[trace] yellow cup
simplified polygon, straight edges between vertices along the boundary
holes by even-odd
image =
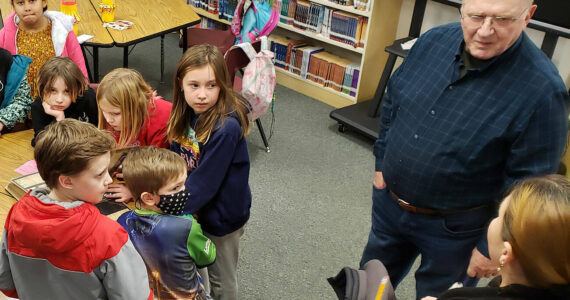
[[[115,9],[117,9],[114,7],[106,8],[102,7],[101,16],[103,22],[105,23],[114,22]]]

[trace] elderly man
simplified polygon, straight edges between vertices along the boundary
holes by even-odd
[[[553,173],[557,168],[566,142],[568,94],[555,66],[532,42],[523,31],[537,7],[529,0],[464,0],[461,10],[461,24],[455,23],[434,28],[420,37],[401,66],[391,77],[382,108],[381,126],[374,150],[376,161],[373,193],[372,226],[360,265],[374,258],[380,259],[387,267],[394,287],[407,274],[416,257],[421,254],[421,264],[415,275],[418,300],[427,295],[438,295],[467,274],[479,277],[495,275],[497,266],[493,266],[486,257],[487,249],[484,235],[487,223],[496,211],[496,204],[514,181],[536,174]]]

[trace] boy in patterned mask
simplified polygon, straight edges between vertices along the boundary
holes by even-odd
[[[208,238],[204,236],[201,228],[192,215],[181,215],[183,209],[188,196],[185,190],[186,173],[186,165],[183,159],[175,153],[168,150],[152,146],[150,147],[140,147],[129,152],[123,162],[123,173],[126,185],[135,200],[135,210],[125,213],[117,220],[127,231],[135,247],[142,257],[147,267],[149,279],[156,296],[160,299],[211,299],[204,288],[202,280],[197,272],[197,268],[206,267],[214,262],[216,250],[214,245]]]

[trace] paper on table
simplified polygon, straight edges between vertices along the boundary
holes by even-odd
[[[37,166],[35,160],[31,160],[29,161],[28,161],[16,169],[14,170],[18,173],[23,175],[27,175],[33,173],[38,172]]]
[[[95,37],[93,35],[83,34],[79,36],[78,35],[77,39],[80,44],[82,44],[86,41]]]

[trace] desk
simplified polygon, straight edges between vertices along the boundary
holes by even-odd
[[[164,71],[164,50],[163,39],[165,34],[177,31],[194,25],[200,22],[200,18],[185,0],[115,0],[117,7],[115,14],[115,20],[127,20],[134,23],[133,27],[127,30],[116,30],[110,29],[109,32],[114,41],[116,46],[123,47],[123,67],[128,68],[128,62],[129,46],[157,37],[161,36],[161,82]],[[101,13],[99,6],[100,0],[90,0],[100,16]],[[187,31],[183,29],[183,52],[187,47]]]
[[[104,28],[100,16],[101,12],[99,6],[100,0],[78,0],[78,11],[82,19],[78,24],[78,35],[85,34],[94,35],[93,39],[86,41],[83,46],[93,46],[93,75],[92,82],[98,82],[98,47],[124,47],[123,66],[128,68],[128,60],[129,46],[157,37],[163,38],[165,34],[189,27],[200,22],[200,18],[184,0],[116,0],[117,8],[115,14],[115,20],[129,20],[135,24],[132,28],[122,31]],[[0,7],[3,18],[14,11],[9,0],[0,0]],[[48,10],[59,10],[61,0],[48,0]],[[161,43],[161,78],[164,70],[164,58],[163,43]],[[187,33],[183,30],[183,49],[185,52],[187,45]]]
[[[10,208],[16,201],[4,188],[12,178],[17,177],[22,175],[14,171],[14,170],[26,162],[33,159],[33,149],[30,143],[33,136],[33,130],[29,130],[4,134],[0,138],[0,148],[1,150],[0,161],[0,223],[2,230]]]
[[[108,48],[113,47],[114,41],[106,28],[102,26],[102,23],[100,18],[93,6],[88,0],[78,0],[78,12],[82,19],[78,24],[78,35],[87,34],[95,37],[82,44],[82,47],[89,46],[93,48],[93,78],[89,79],[93,82],[98,81],[98,47]],[[3,19],[13,12],[13,8],[9,0],[2,0],[0,3],[0,7]],[[61,0],[48,0],[48,9],[59,11]]]

